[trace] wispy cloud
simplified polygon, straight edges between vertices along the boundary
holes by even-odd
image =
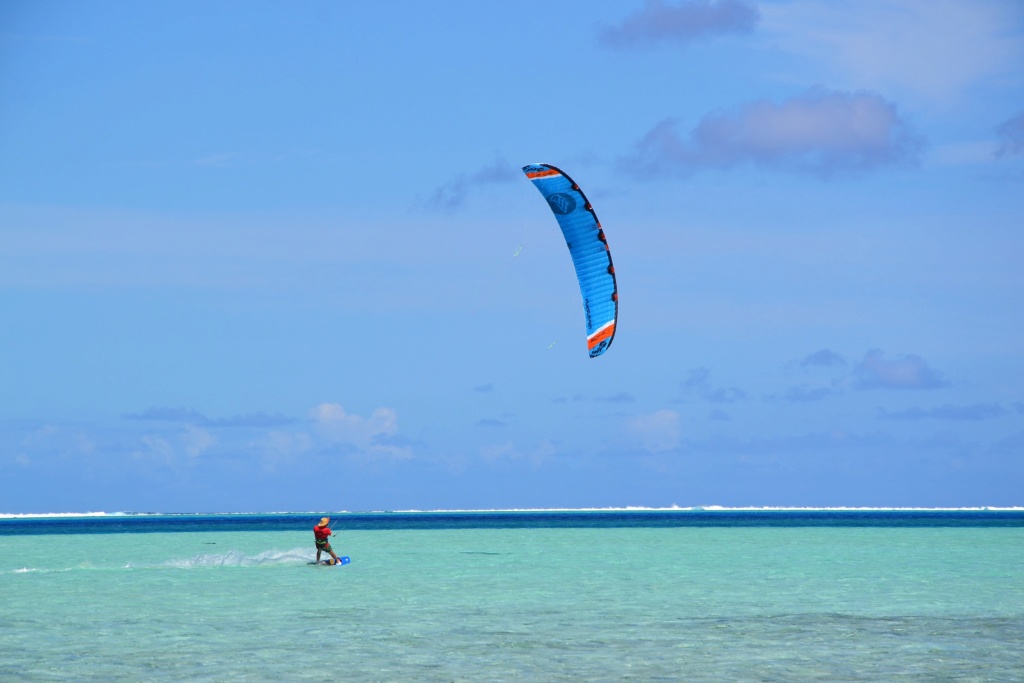
[[[734,433],[724,434],[705,439],[686,440],[679,446],[688,452],[709,455],[727,455],[745,457],[771,457],[780,456],[788,458],[801,454],[812,454],[817,457],[824,452],[837,452],[844,451],[862,457],[879,449],[905,445],[891,435],[879,432],[863,434],[839,431],[799,433],[780,436],[750,436]]]
[[[296,458],[313,450],[314,444],[312,437],[304,432],[290,432],[275,430],[262,436],[255,444],[256,449],[261,453],[263,470],[271,472],[276,471],[279,466],[290,465]]]
[[[166,434],[144,434],[131,452],[133,459],[158,463],[166,466],[175,467],[193,462],[205,454],[218,444],[218,440],[207,430],[192,423],[186,423],[174,433]]]
[[[137,413],[122,414],[122,418],[130,420],[147,421],[180,422],[209,428],[230,427],[252,427],[261,428],[281,426],[294,423],[294,419],[281,414],[268,414],[264,412],[257,412],[222,418],[211,418],[193,409],[166,407],[152,407]]]
[[[635,398],[629,393],[620,391],[615,394],[604,396],[600,396],[596,397],[596,400],[605,402],[616,403],[630,403],[635,401]]]
[[[217,439],[211,435],[209,431],[201,427],[193,425],[186,425],[182,440],[185,452],[189,457],[194,458],[200,456],[215,444],[217,443]]]
[[[83,431],[55,425],[45,425],[37,428],[28,433],[20,442],[17,447],[20,462],[26,463],[30,460],[30,456],[42,453],[54,453],[64,457],[72,458],[89,457],[95,454],[97,450],[97,446],[93,438]]]
[[[794,53],[836,70],[836,77],[857,86],[885,92],[907,90],[943,102],[1017,69],[1024,55],[1018,35],[1024,9],[1019,2],[964,2],[960,0],[864,0],[854,3],[789,0],[764,4],[761,9],[763,20],[759,30],[769,38],[773,49]]]
[[[692,389],[707,386],[710,374],[710,370],[706,367],[694,368],[689,372],[687,377],[682,383],[682,387],[685,389]]]
[[[296,420],[280,413],[270,414],[263,412],[254,412],[225,418],[211,419],[204,423],[203,426],[214,427],[276,427],[294,423]]]
[[[948,386],[949,382],[944,379],[941,374],[932,369],[925,360],[918,356],[910,354],[903,354],[887,359],[883,351],[876,349],[868,351],[854,369],[854,387],[860,389],[934,389]]]
[[[130,420],[145,420],[178,422],[203,422],[208,419],[199,412],[192,409],[165,407],[150,407],[138,413],[131,413],[123,414],[122,418]]]
[[[806,356],[799,361],[800,367],[844,367],[847,363],[846,359],[840,354],[828,349],[821,349]]]
[[[708,368],[702,367],[690,371],[687,377],[680,385],[684,391],[698,393],[704,400],[715,403],[733,403],[745,400],[748,395],[746,391],[736,387],[724,387],[714,386],[710,380],[710,372]]]
[[[520,448],[510,441],[501,444],[484,446],[480,448],[480,454],[484,460],[492,463],[505,460],[520,460],[529,462],[535,466],[539,466],[554,455],[557,451],[552,443],[546,440],[541,442],[534,448]]]
[[[837,91],[816,88],[780,103],[764,100],[748,103],[735,112],[708,115],[685,138],[680,136],[675,120],[658,122],[636,145],[633,152],[622,161],[624,167],[643,175],[685,175],[708,169],[727,169],[746,164],[825,177],[837,174],[863,172],[883,167],[916,162],[922,142],[901,118],[895,105],[875,94]]]
[[[717,35],[725,34],[746,33],[752,31],[761,17],[755,3],[744,0],[691,0],[673,4],[658,0],[647,0],[642,9],[613,26],[603,27],[598,38],[603,44],[614,47],[645,47],[658,43],[669,43],[684,44]]]
[[[661,452],[672,450],[679,444],[680,436],[680,417],[678,413],[671,410],[663,409],[650,414],[636,416],[630,420],[629,426],[633,433],[637,435],[644,447],[650,451]]]
[[[745,400],[748,396],[747,391],[734,387],[721,387],[708,390],[704,392],[703,397],[710,402],[721,403],[733,403]]]
[[[996,151],[996,155],[1000,157],[1022,155],[1024,155],[1024,111],[997,126],[996,131],[999,137],[1000,143]]]
[[[147,434],[140,438],[139,446],[130,453],[133,459],[151,462],[156,462],[161,464],[170,466],[174,464],[176,460],[176,452],[174,446],[165,438],[159,435]]]
[[[498,159],[493,164],[471,172],[460,174],[437,189],[426,203],[429,209],[452,212],[462,207],[471,193],[479,187],[492,184],[513,182],[519,178],[518,169],[514,168],[502,159]]]
[[[833,396],[841,394],[842,390],[837,386],[810,386],[801,384],[792,387],[788,389],[782,398],[786,401],[792,403],[808,403],[820,401]]]
[[[977,403],[970,405],[959,406],[953,405],[945,405],[928,409],[918,407],[897,411],[879,410],[879,417],[886,419],[903,420],[918,420],[927,419],[950,420],[968,420],[972,421],[989,419],[999,417],[1005,414],[1006,410],[1000,404],[986,403]]]

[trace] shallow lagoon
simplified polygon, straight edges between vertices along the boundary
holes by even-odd
[[[312,567],[312,523],[297,515],[294,530],[273,528],[280,515],[256,530],[170,531],[79,533],[0,533],[0,680],[309,680],[330,677],[352,681],[588,680],[743,681],[1010,681],[1024,679],[1024,526],[823,525],[613,526],[593,515],[574,526],[505,525],[482,528],[418,524],[415,528],[359,528],[343,515],[335,518],[337,552],[353,557],[344,567]]]

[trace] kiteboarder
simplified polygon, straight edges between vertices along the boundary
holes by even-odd
[[[330,517],[323,517],[317,525],[313,528],[315,539],[316,551],[316,564],[320,563],[321,552],[327,551],[333,559],[333,564],[339,564],[340,560],[333,550],[327,538],[333,533],[329,527]]]

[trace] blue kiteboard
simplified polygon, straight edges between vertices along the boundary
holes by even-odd
[[[331,566],[341,566],[349,564],[351,561],[349,556],[343,556],[338,558],[339,561],[336,564],[332,559],[324,560],[320,561],[319,563],[315,562],[310,562],[306,564],[310,565]]]

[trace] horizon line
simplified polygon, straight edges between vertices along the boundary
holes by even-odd
[[[1024,506],[990,506],[930,507],[908,506],[730,506],[707,505],[684,507],[679,506],[659,507],[631,506],[619,507],[549,508],[461,508],[373,510],[352,511],[348,510],[323,511],[217,512],[155,512],[113,511],[26,513],[0,513],[0,519],[78,518],[101,517],[190,516],[275,515],[322,515],[416,514],[505,513],[577,512],[581,513],[602,512],[841,512],[1024,512]]]

